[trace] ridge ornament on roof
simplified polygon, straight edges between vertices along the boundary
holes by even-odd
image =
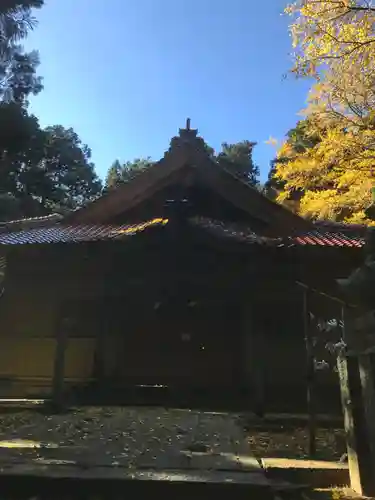
[[[179,135],[181,139],[189,141],[197,138],[198,130],[199,129],[191,129],[190,124],[191,126],[191,121],[188,117],[186,121],[186,125],[185,129],[181,128],[179,130]]]
[[[170,142],[170,146],[168,152],[173,153],[177,149],[182,148],[180,147],[191,149],[189,148],[193,148],[196,152],[198,151],[203,154],[207,154],[206,144],[202,137],[198,136],[198,129],[191,129],[191,119],[187,117],[185,128],[179,128],[179,135],[172,138]]]

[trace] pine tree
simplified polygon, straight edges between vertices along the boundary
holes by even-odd
[[[258,182],[257,178],[259,174],[259,168],[254,164],[252,156],[253,149],[256,143],[247,140],[232,144],[224,143],[222,145],[222,151],[217,155],[216,159],[219,164],[249,184],[255,186]]]
[[[105,188],[108,189],[112,189],[117,187],[121,181],[121,176],[122,168],[120,162],[116,159],[108,170],[105,181]]]

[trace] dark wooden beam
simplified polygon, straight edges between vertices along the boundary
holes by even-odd
[[[351,310],[346,306],[342,307],[342,317],[344,328],[343,338],[352,354],[347,356],[347,351],[340,351],[337,362],[340,384],[343,413],[347,444],[347,448],[351,488],[360,495],[371,497],[375,496],[374,449],[374,387],[367,384],[373,383],[373,368],[361,359],[361,355],[355,354],[355,334],[351,330]]]

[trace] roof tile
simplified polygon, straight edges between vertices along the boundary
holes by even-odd
[[[220,221],[203,217],[195,217],[189,222],[220,237],[230,238],[245,243],[288,247],[293,246],[361,248],[365,245],[366,227],[364,226],[324,222],[314,223],[316,229],[285,238],[271,238],[262,236],[253,231],[250,225]],[[65,226],[60,223],[56,223],[52,226],[32,228],[26,228],[22,230],[0,233],[0,245],[42,244],[57,243],[68,243],[118,239],[138,233],[151,226],[166,225],[169,219],[156,218],[139,224],[115,226],[111,225],[77,225]]]
[[[130,236],[140,232],[152,226],[165,225],[169,219],[156,218],[146,222],[134,225],[110,226],[64,226],[60,224],[51,227],[32,229],[0,234],[0,245],[40,244],[86,242],[90,241],[122,239],[125,236]]]
[[[360,230],[355,226],[351,228],[349,227],[339,228],[342,230],[332,231],[332,230],[326,232],[322,226],[322,230],[317,230],[297,235],[293,237],[289,237],[288,240],[290,244],[317,246],[343,247],[360,248],[364,246],[365,242],[365,234],[363,230]]]

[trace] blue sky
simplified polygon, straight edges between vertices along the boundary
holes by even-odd
[[[286,0],[148,0],[46,0],[46,5],[36,14],[40,24],[28,38],[25,47],[38,49],[41,57],[40,73],[44,78],[45,90],[31,101],[31,109],[39,117],[42,126],[57,124],[73,127],[84,142],[91,147],[97,171],[102,177],[114,159],[127,160],[148,156],[158,160],[168,147],[170,138],[183,126],[187,117],[191,118],[192,124],[212,147],[219,149],[222,142],[235,142],[245,139],[259,142],[253,154],[265,179],[275,150],[264,142],[271,136],[281,138],[297,122],[299,112],[304,105],[308,89],[308,82],[283,77],[289,67],[291,46],[287,28],[289,19],[281,15]]]

